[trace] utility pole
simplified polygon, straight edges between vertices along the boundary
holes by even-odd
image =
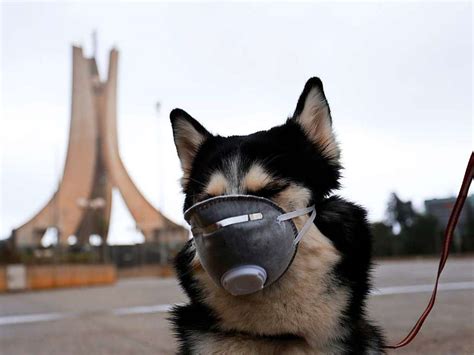
[[[159,169],[160,167],[161,176],[164,176],[163,171],[161,171],[161,168],[164,167],[164,161],[162,152],[163,150],[161,146],[160,147],[161,140],[158,140],[158,155],[157,153],[158,158],[158,162],[160,165]],[[157,113],[158,125],[158,132],[161,132],[161,118],[160,120],[161,114],[161,102],[157,101],[155,105],[156,115]],[[164,204],[164,190],[162,182],[158,187],[159,189],[159,198],[158,205],[160,209],[162,209]]]
[[[97,30],[94,30],[92,33],[92,43],[93,49],[92,47],[93,53],[92,57],[95,58],[97,58],[98,39],[97,36]]]

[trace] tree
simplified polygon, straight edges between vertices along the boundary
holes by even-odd
[[[465,204],[464,208],[466,211],[466,222],[462,231],[461,240],[461,252],[474,252],[474,208],[471,204],[469,200]]]
[[[387,211],[388,223],[394,227],[399,227],[400,231],[412,225],[414,220],[417,215],[413,208],[411,201],[404,202],[398,197],[396,193],[392,193],[388,204]]]
[[[395,242],[397,237],[393,234],[391,226],[386,224],[383,222],[376,222],[371,225],[372,232],[373,236],[373,252],[375,256],[391,256],[395,254]]]
[[[403,201],[394,193],[391,194],[387,209],[387,225],[390,226],[396,235],[393,239],[393,255],[408,255],[433,254],[440,251],[440,234],[437,221],[434,217],[419,213],[414,209],[411,201]]]

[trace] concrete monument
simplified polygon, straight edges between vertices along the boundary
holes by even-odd
[[[63,175],[57,190],[49,201],[36,215],[12,232],[13,241],[17,247],[35,247],[40,245],[41,239],[47,229],[53,227],[57,229],[59,244],[66,244],[69,237],[73,234],[81,245],[88,242],[90,235],[98,235],[106,242],[109,227],[112,199],[112,188],[118,188],[136,224],[137,229],[143,233],[146,242],[181,243],[187,239],[187,230],[168,219],[148,202],[133,182],[126,170],[119,154],[117,131],[117,78],[118,52],[115,48],[110,51],[108,74],[106,81],[100,79],[95,57],[85,58],[81,47],[73,47],[73,75],[71,119],[67,155]]]

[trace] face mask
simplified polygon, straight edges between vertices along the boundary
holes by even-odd
[[[243,295],[256,292],[270,285],[281,277],[289,267],[295,255],[298,243],[313,223],[316,213],[314,206],[297,210],[287,213],[272,201],[268,199],[254,196],[242,195],[231,195],[211,198],[194,205],[186,211],[184,215],[186,220],[191,226],[198,255],[203,267],[215,283],[233,295]],[[312,213],[299,232],[291,219]]]

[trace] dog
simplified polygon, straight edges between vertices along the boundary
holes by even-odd
[[[224,137],[212,134],[202,125],[182,109],[174,109],[170,114],[174,139],[183,172],[182,185],[185,196],[184,211],[196,203],[215,196],[241,194],[260,196],[270,199],[287,212],[312,205],[316,205],[317,217],[300,243],[292,264],[277,282],[253,294],[242,296],[232,296],[213,282],[201,265],[193,240],[189,240],[175,258],[175,267],[180,285],[189,298],[189,303],[173,307],[170,319],[176,335],[180,354],[382,354],[385,343],[381,329],[366,317],[366,302],[371,286],[371,235],[365,209],[332,193],[338,189],[341,172],[340,151],[333,129],[330,109],[320,79],[315,77],[308,80],[298,100],[294,114],[281,125],[245,136]],[[294,221],[298,229],[302,227],[307,217],[297,217]]]

